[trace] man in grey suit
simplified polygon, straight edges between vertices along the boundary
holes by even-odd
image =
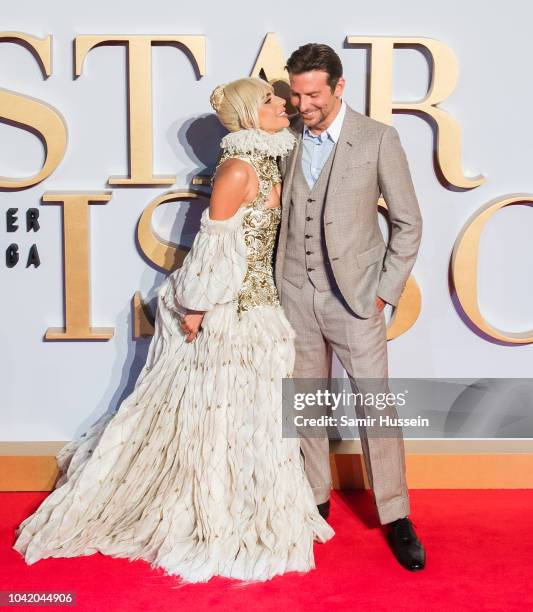
[[[355,390],[370,379],[388,380],[386,326],[383,309],[387,303],[396,306],[415,261],[421,237],[422,221],[405,154],[395,128],[369,118],[351,109],[342,99],[345,84],[341,60],[328,45],[307,44],[295,51],[287,62],[291,88],[291,102],[299,111],[298,121],[293,125],[298,144],[283,165],[282,214],[275,264],[276,282],[282,305],[297,334],[294,379],[328,379],[332,351],[337,355]],[[405,454],[401,428],[393,435],[369,435],[365,426],[359,428],[366,469],[381,525],[387,525],[387,537],[397,559],[406,569],[419,570],[425,566],[425,553],[409,518],[409,499],[405,476]],[[328,518],[331,483],[328,437],[301,437],[305,469],[321,514]],[[384,241],[379,227],[377,201],[382,193],[387,204],[391,228],[388,246]],[[356,408],[358,417],[364,416],[364,408]]]

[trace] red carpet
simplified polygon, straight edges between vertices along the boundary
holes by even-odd
[[[242,586],[238,582],[217,578],[206,584],[176,586],[174,579],[154,570],[145,562],[111,558],[98,554],[83,558],[42,560],[29,567],[12,547],[15,526],[38,506],[47,493],[0,493],[0,590],[76,591],[77,611],[191,610],[242,610],[337,611],[366,609],[370,611],[483,610],[533,610],[533,490],[449,490],[445,491],[411,490],[412,518],[428,554],[426,570],[413,574],[399,566],[390,552],[377,524],[369,494],[360,492],[334,493],[330,522],[336,531],[335,539],[324,545],[315,545],[316,570],[304,575],[295,574],[278,577],[269,582]],[[59,609],[44,606],[33,609]]]

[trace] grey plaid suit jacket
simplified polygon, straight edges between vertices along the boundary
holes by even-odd
[[[366,319],[376,313],[375,299],[378,295],[390,304],[397,304],[416,259],[421,238],[422,220],[406,157],[396,129],[358,113],[348,106],[346,112],[336,149],[325,198],[323,224],[328,258],[337,284],[345,300],[356,315]],[[291,202],[291,189],[298,149],[301,145],[303,124],[298,120],[292,128],[297,138],[297,146],[281,164],[282,182],[282,215],[275,261],[275,277],[280,298],[283,304],[283,265],[287,244],[289,209]],[[391,230],[387,246],[379,229],[377,202],[382,193],[387,205]]]

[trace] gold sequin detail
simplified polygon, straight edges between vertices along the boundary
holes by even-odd
[[[257,306],[270,305],[280,305],[278,293],[274,283],[273,270],[274,249],[278,228],[281,218],[281,207],[269,208],[266,203],[273,187],[281,181],[276,159],[259,153],[246,153],[232,154],[227,152],[222,155],[217,167],[229,158],[236,158],[248,162],[254,167],[259,179],[259,188],[257,196],[254,201],[247,205],[248,210],[243,216],[243,228],[247,254],[248,268],[240,291],[236,299],[237,309],[238,314]]]

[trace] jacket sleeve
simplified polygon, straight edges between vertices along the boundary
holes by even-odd
[[[237,295],[242,285],[247,269],[247,259],[246,248],[242,226],[242,215],[245,208],[240,208],[233,217],[225,220],[212,220],[209,216],[209,209],[203,210],[200,229],[189,252],[186,256],[181,267],[169,275],[158,292],[166,307],[179,314],[184,314],[184,309],[208,311],[218,304],[223,304],[232,301]]]
[[[380,146],[378,169],[378,175],[380,188],[388,207],[391,230],[389,243],[384,261],[377,294],[387,302],[396,306],[403,290],[416,259],[421,239],[422,219],[406,156],[396,129],[390,125],[385,131]]]

